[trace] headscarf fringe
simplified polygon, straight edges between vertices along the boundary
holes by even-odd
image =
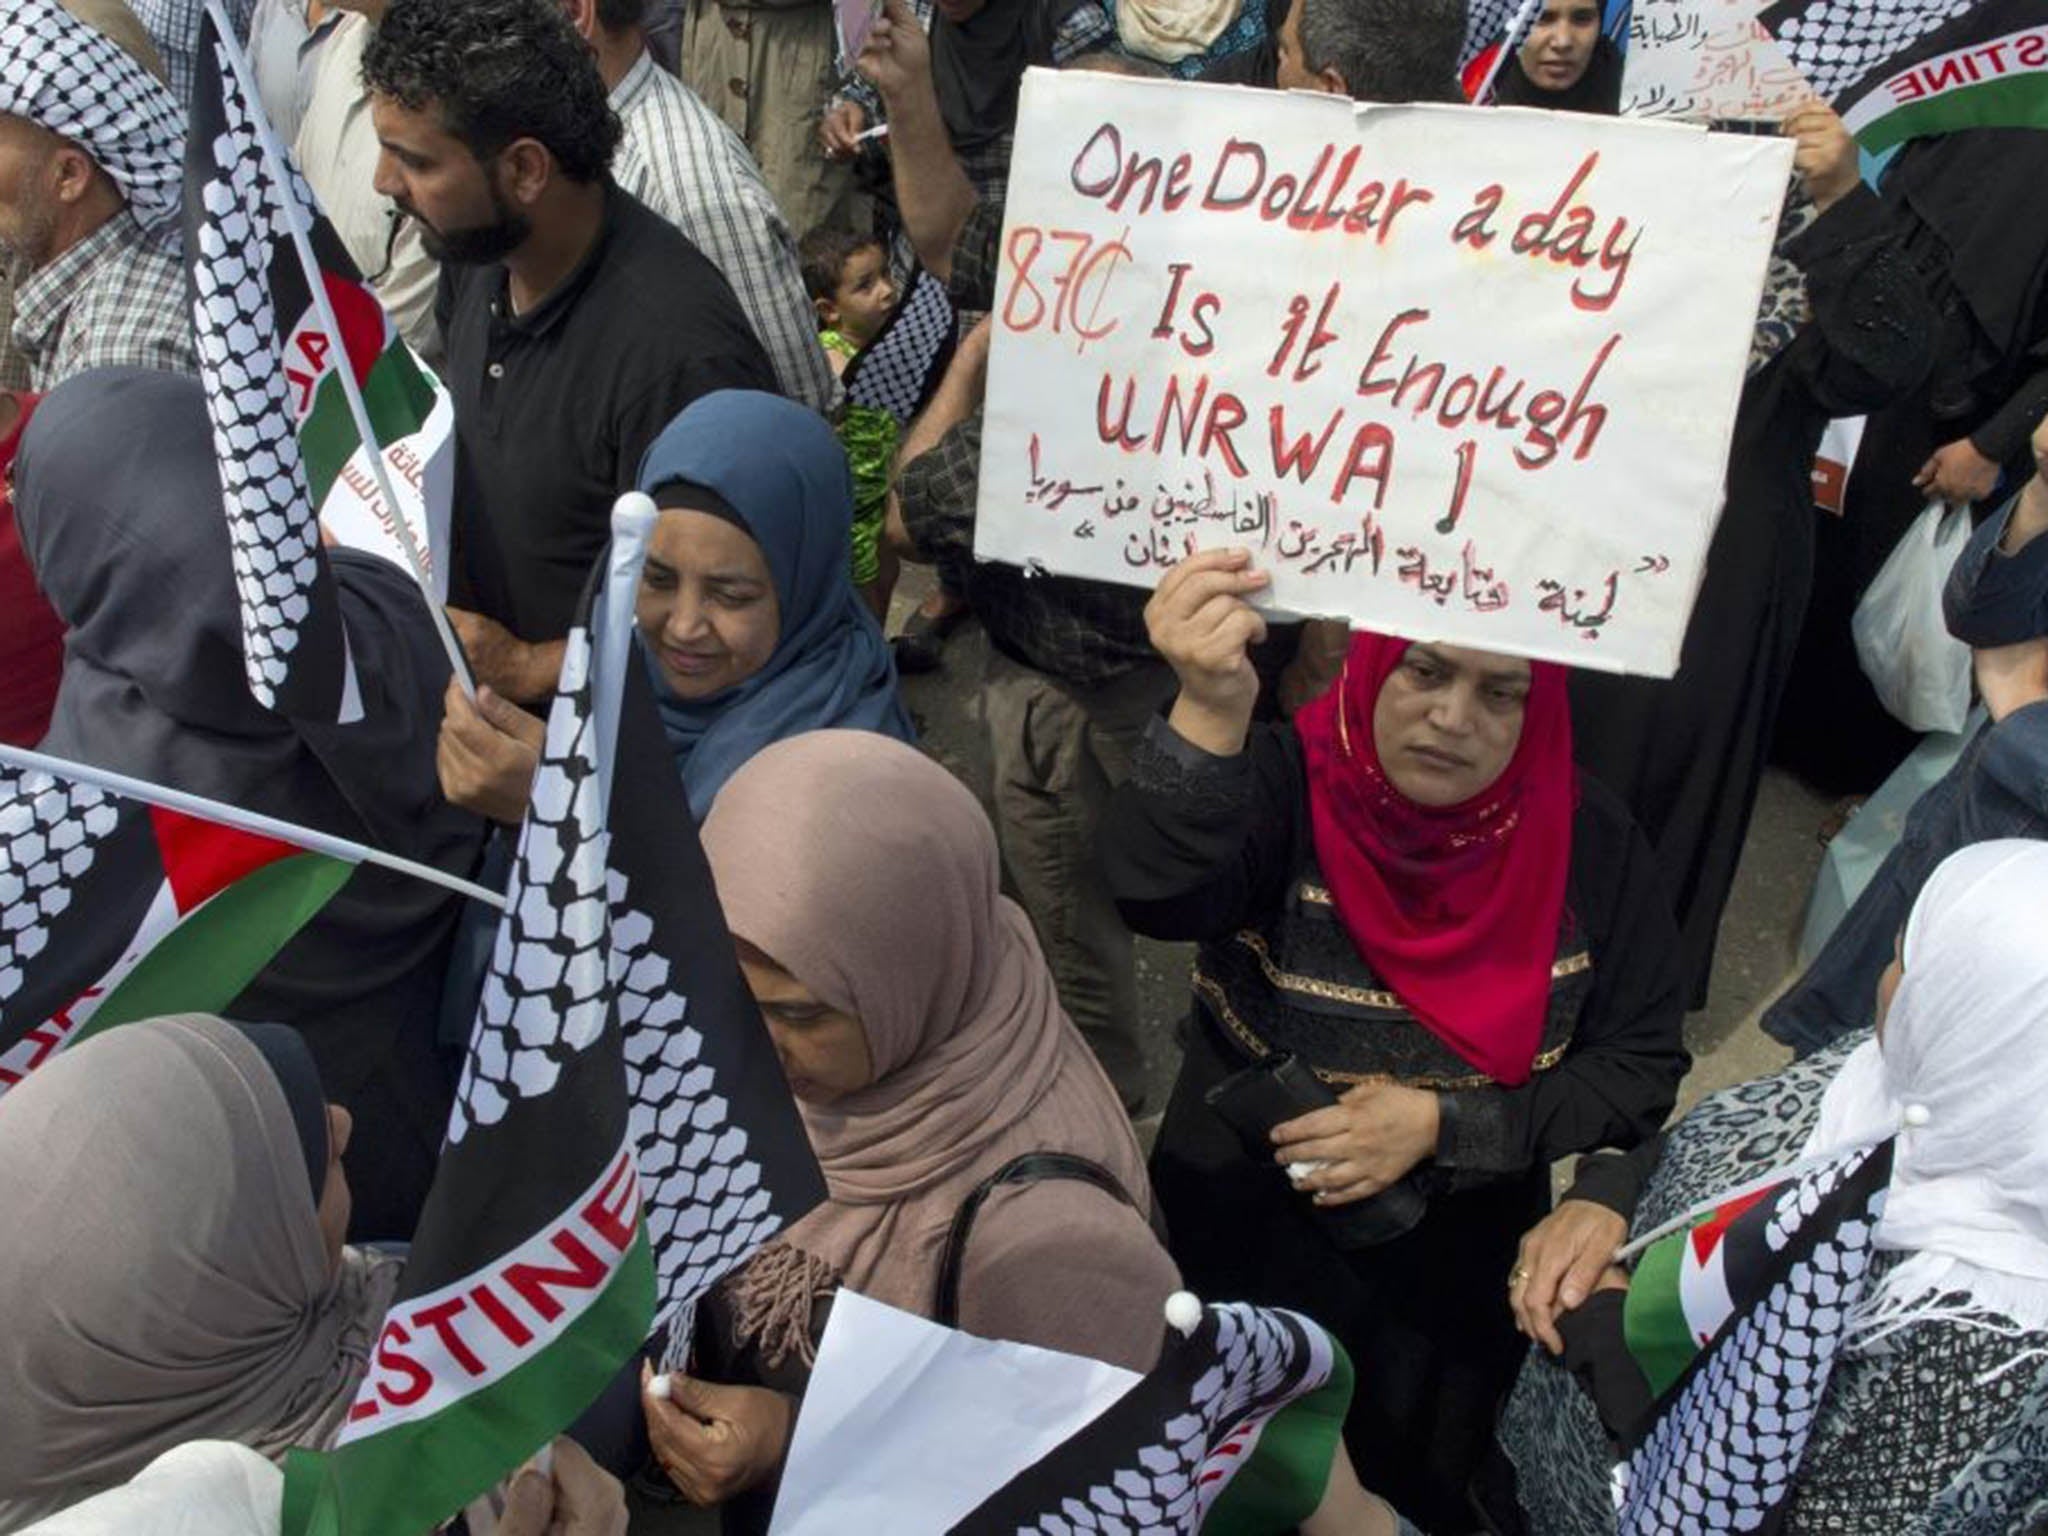
[[[2048,1313],[2024,1284],[1999,1285],[2000,1277],[1937,1253],[1912,1254],[1887,1275],[1853,1313],[1844,1334],[1844,1347],[1862,1353],[1874,1352],[1895,1336],[1921,1325],[1943,1324],[2022,1341],[2048,1332]],[[2048,1343],[2026,1344],[1976,1381],[1984,1386],[2033,1359],[2048,1363]]]
[[[812,1337],[812,1320],[818,1302],[834,1293],[840,1283],[840,1273],[826,1261],[786,1242],[776,1241],[763,1248],[726,1287],[733,1308],[736,1342],[755,1344],[766,1367],[778,1368],[793,1356],[807,1369],[815,1365],[816,1347]]]

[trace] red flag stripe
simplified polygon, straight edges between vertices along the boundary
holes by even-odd
[[[157,841],[160,857],[178,912],[182,916],[253,871],[307,851],[292,844],[150,805],[149,813]]]

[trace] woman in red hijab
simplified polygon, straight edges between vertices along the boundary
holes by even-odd
[[[1167,576],[1146,611],[1152,639],[1181,681],[1170,717],[1155,722],[1100,828],[1103,854],[1123,915],[1137,933],[1199,943],[1186,1054],[1150,1167],[1185,1282],[1199,1294],[1297,1307],[1340,1335],[1359,1370],[1347,1440],[1361,1477],[1425,1529],[1475,1529],[1474,1489],[1521,1352],[1508,1302],[1517,1239],[1528,1218],[1548,1210],[1550,1162],[1598,1146],[1630,1146],[1659,1129],[1686,1068],[1675,928],[1646,843],[1615,799],[1574,772],[1564,668],[1448,645],[1355,634],[1339,681],[1286,726],[1250,725],[1259,682],[1245,653],[1266,627],[1247,600],[1266,585],[1243,550],[1195,555]]]

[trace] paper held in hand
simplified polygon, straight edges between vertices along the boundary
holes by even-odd
[[[1032,70],[1026,75],[1009,190],[986,404],[976,554],[1059,573],[1148,586],[1192,549],[1245,545],[1274,576],[1273,606],[1392,632],[1610,670],[1671,675],[1714,526],[1759,292],[1790,169],[1789,143],[1683,127],[1497,108],[1361,107],[1337,98]]]
[[[1807,81],[1757,19],[1763,0],[1632,0],[1621,109],[1628,116],[1676,117],[1688,121],[1781,121],[1790,110],[1815,94]]]

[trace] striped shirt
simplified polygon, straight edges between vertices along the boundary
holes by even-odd
[[[768,355],[783,394],[827,415],[836,409],[840,392],[820,342],[791,232],[742,140],[677,78],[662,71],[645,51],[610,94],[611,104],[624,126],[624,138],[612,169],[618,184],[675,226],[722,271]]]
[[[153,242],[125,209],[26,279],[16,293],[13,338],[28,358],[34,388],[45,393],[78,373],[94,367],[127,366],[190,374],[197,372],[182,263]]]
[[[189,110],[192,99],[205,0],[129,0],[129,7],[150,34],[165,68],[165,78],[178,102]],[[255,0],[223,0],[223,7],[240,40],[247,40]]]

